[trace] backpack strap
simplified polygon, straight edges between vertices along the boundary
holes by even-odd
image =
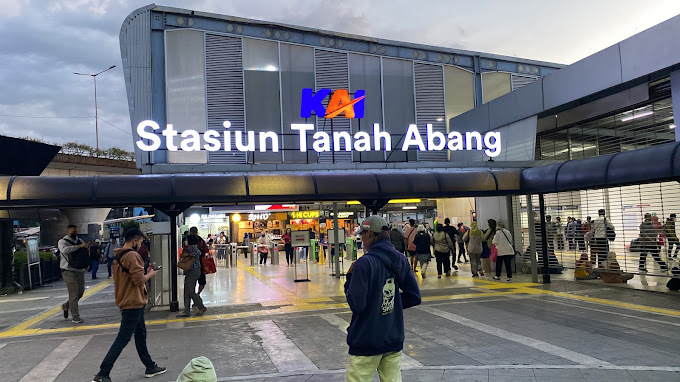
[[[63,241],[64,240],[73,246],[78,245],[78,241],[81,239],[76,239],[76,242],[70,241],[72,240],[66,239],[64,237]],[[72,267],[72,266],[69,261],[67,256],[59,250],[59,252],[60,256],[64,257],[64,258],[69,266]]]
[[[130,274],[129,269],[122,265],[121,260],[123,256],[129,252],[131,252],[134,250],[127,248],[129,249],[124,249],[119,255],[115,256],[115,260],[116,260],[123,271],[124,272]]]

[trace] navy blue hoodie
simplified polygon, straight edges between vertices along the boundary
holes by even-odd
[[[351,272],[347,274],[344,287],[347,300],[353,314],[348,331],[347,340],[350,355],[363,356],[370,356],[403,350],[404,326],[403,309],[421,304],[421,297],[418,285],[407,258],[396,250],[389,238],[372,243],[367,253],[356,261]],[[394,265],[400,277],[396,277],[393,273],[375,253],[383,253]]]

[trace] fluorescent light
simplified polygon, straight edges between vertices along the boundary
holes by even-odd
[[[648,116],[653,114],[653,111],[647,111],[638,114],[634,114],[628,117],[622,118],[621,121],[624,122]]]
[[[403,207],[402,208],[402,209],[407,210],[413,210],[419,208],[416,206],[405,206]]]
[[[675,124],[671,124],[670,123],[669,128],[672,129],[676,128],[676,125]]]
[[[345,204],[352,205],[357,205],[362,204],[358,201],[349,201]]]
[[[409,203],[420,203],[421,201],[421,199],[393,199],[388,202],[390,204]]]
[[[439,122],[441,122],[445,119],[441,118],[437,118],[438,123]]]

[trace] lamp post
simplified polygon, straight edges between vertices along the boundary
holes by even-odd
[[[95,74],[86,74],[82,73],[74,72],[75,75],[90,76],[94,79],[94,90],[95,112],[95,117],[96,137],[96,150],[97,156],[99,155],[98,132],[98,114],[97,101],[96,80],[96,76],[97,76],[103,73],[116,67],[116,65],[112,65],[112,66],[106,69]]]

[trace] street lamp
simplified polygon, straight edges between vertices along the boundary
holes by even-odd
[[[94,90],[95,112],[95,117],[96,137],[96,150],[97,156],[99,155],[98,132],[98,116],[97,101],[96,80],[96,76],[103,73],[116,67],[116,65],[112,65],[112,66],[106,69],[95,74],[87,74],[75,72],[73,73],[77,75],[90,76],[94,79]]]

